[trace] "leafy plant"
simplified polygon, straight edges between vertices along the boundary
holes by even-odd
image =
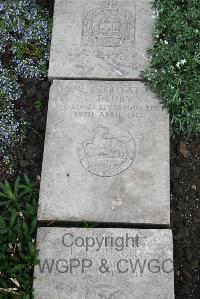
[[[3,161],[7,149],[15,146],[23,140],[24,122],[22,118],[20,118],[21,113],[16,113],[20,108],[15,103],[22,98],[23,93],[21,84],[22,84],[24,78],[42,78],[47,76],[49,53],[49,48],[51,36],[51,19],[48,10],[38,5],[36,0],[31,1],[25,0],[21,1],[15,0],[0,1],[0,30],[1,34],[0,53],[0,90],[1,88],[0,97],[0,158]]]
[[[156,19],[155,24],[154,37],[155,43],[153,48],[149,50],[150,66],[142,75],[148,84],[159,96],[163,104],[170,111],[172,132],[175,133],[200,134],[200,43],[200,23],[199,19],[200,13],[200,0],[155,0],[155,13]]]
[[[15,119],[14,114],[14,102],[19,100],[22,94],[20,87],[17,81],[17,77],[11,72],[4,68],[0,62],[0,91],[1,89],[0,98],[0,156],[3,155],[6,147],[6,145],[12,146],[14,144],[13,139],[17,132],[17,141],[21,140],[20,127],[19,122]]]
[[[24,1],[8,0],[2,3],[0,8],[1,12],[1,20],[0,24],[1,34],[1,40],[0,53],[6,67],[14,69],[17,75],[24,78],[35,77],[42,77],[47,74],[47,67],[49,48],[51,33],[51,21],[48,12],[45,8],[43,9],[38,5],[35,0],[31,1],[23,0]]]
[[[37,222],[36,218],[38,190],[36,183],[32,183],[26,175],[24,175],[23,183],[18,177],[12,187],[6,179],[4,182],[0,182],[0,209],[1,213],[0,220],[0,298],[22,298],[26,299],[31,298],[32,286],[32,280],[33,268],[37,263],[38,253],[35,244],[35,237]]]

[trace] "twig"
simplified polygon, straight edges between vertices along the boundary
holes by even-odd
[[[0,288],[0,292],[8,293],[11,294],[19,296],[21,295],[17,292],[14,292],[18,289],[16,288],[7,288],[9,289]]]

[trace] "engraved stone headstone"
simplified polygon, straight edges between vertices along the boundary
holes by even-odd
[[[40,220],[86,221],[151,224],[169,224],[170,205],[169,182],[169,125],[168,114],[162,108],[157,98],[140,82],[94,81],[90,80],[72,81],[59,81],[55,80],[51,88],[47,126],[41,185],[38,216]]]
[[[172,235],[170,230],[118,229],[99,228],[95,229],[65,228],[39,228],[37,241],[40,251],[40,264],[35,267],[35,276],[34,287],[35,299],[125,299],[153,299],[157,298],[162,299],[174,299],[173,264],[173,256]]]
[[[51,47],[49,74],[50,79],[59,78],[138,78],[141,71],[146,67],[148,59],[146,51],[152,44],[153,13],[151,0],[55,0],[53,32]]]

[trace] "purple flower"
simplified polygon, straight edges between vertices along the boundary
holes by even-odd
[[[0,12],[4,11],[6,7],[6,3],[4,2],[2,3],[0,3]]]

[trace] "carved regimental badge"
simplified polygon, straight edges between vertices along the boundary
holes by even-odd
[[[91,6],[86,6],[84,14],[82,36],[83,41],[95,45],[105,47],[118,47],[125,44],[127,42],[133,42],[135,38],[135,5],[132,4],[130,10],[121,7],[120,1],[114,0],[108,0],[101,2],[94,2]]]
[[[134,138],[125,130],[119,133],[116,129],[111,130],[107,127],[99,126],[93,130],[93,136],[91,136],[91,140],[89,140],[81,144],[80,149],[80,161],[83,167],[90,172],[95,175],[105,177],[111,177],[116,175],[128,169],[136,158],[136,146]]]

